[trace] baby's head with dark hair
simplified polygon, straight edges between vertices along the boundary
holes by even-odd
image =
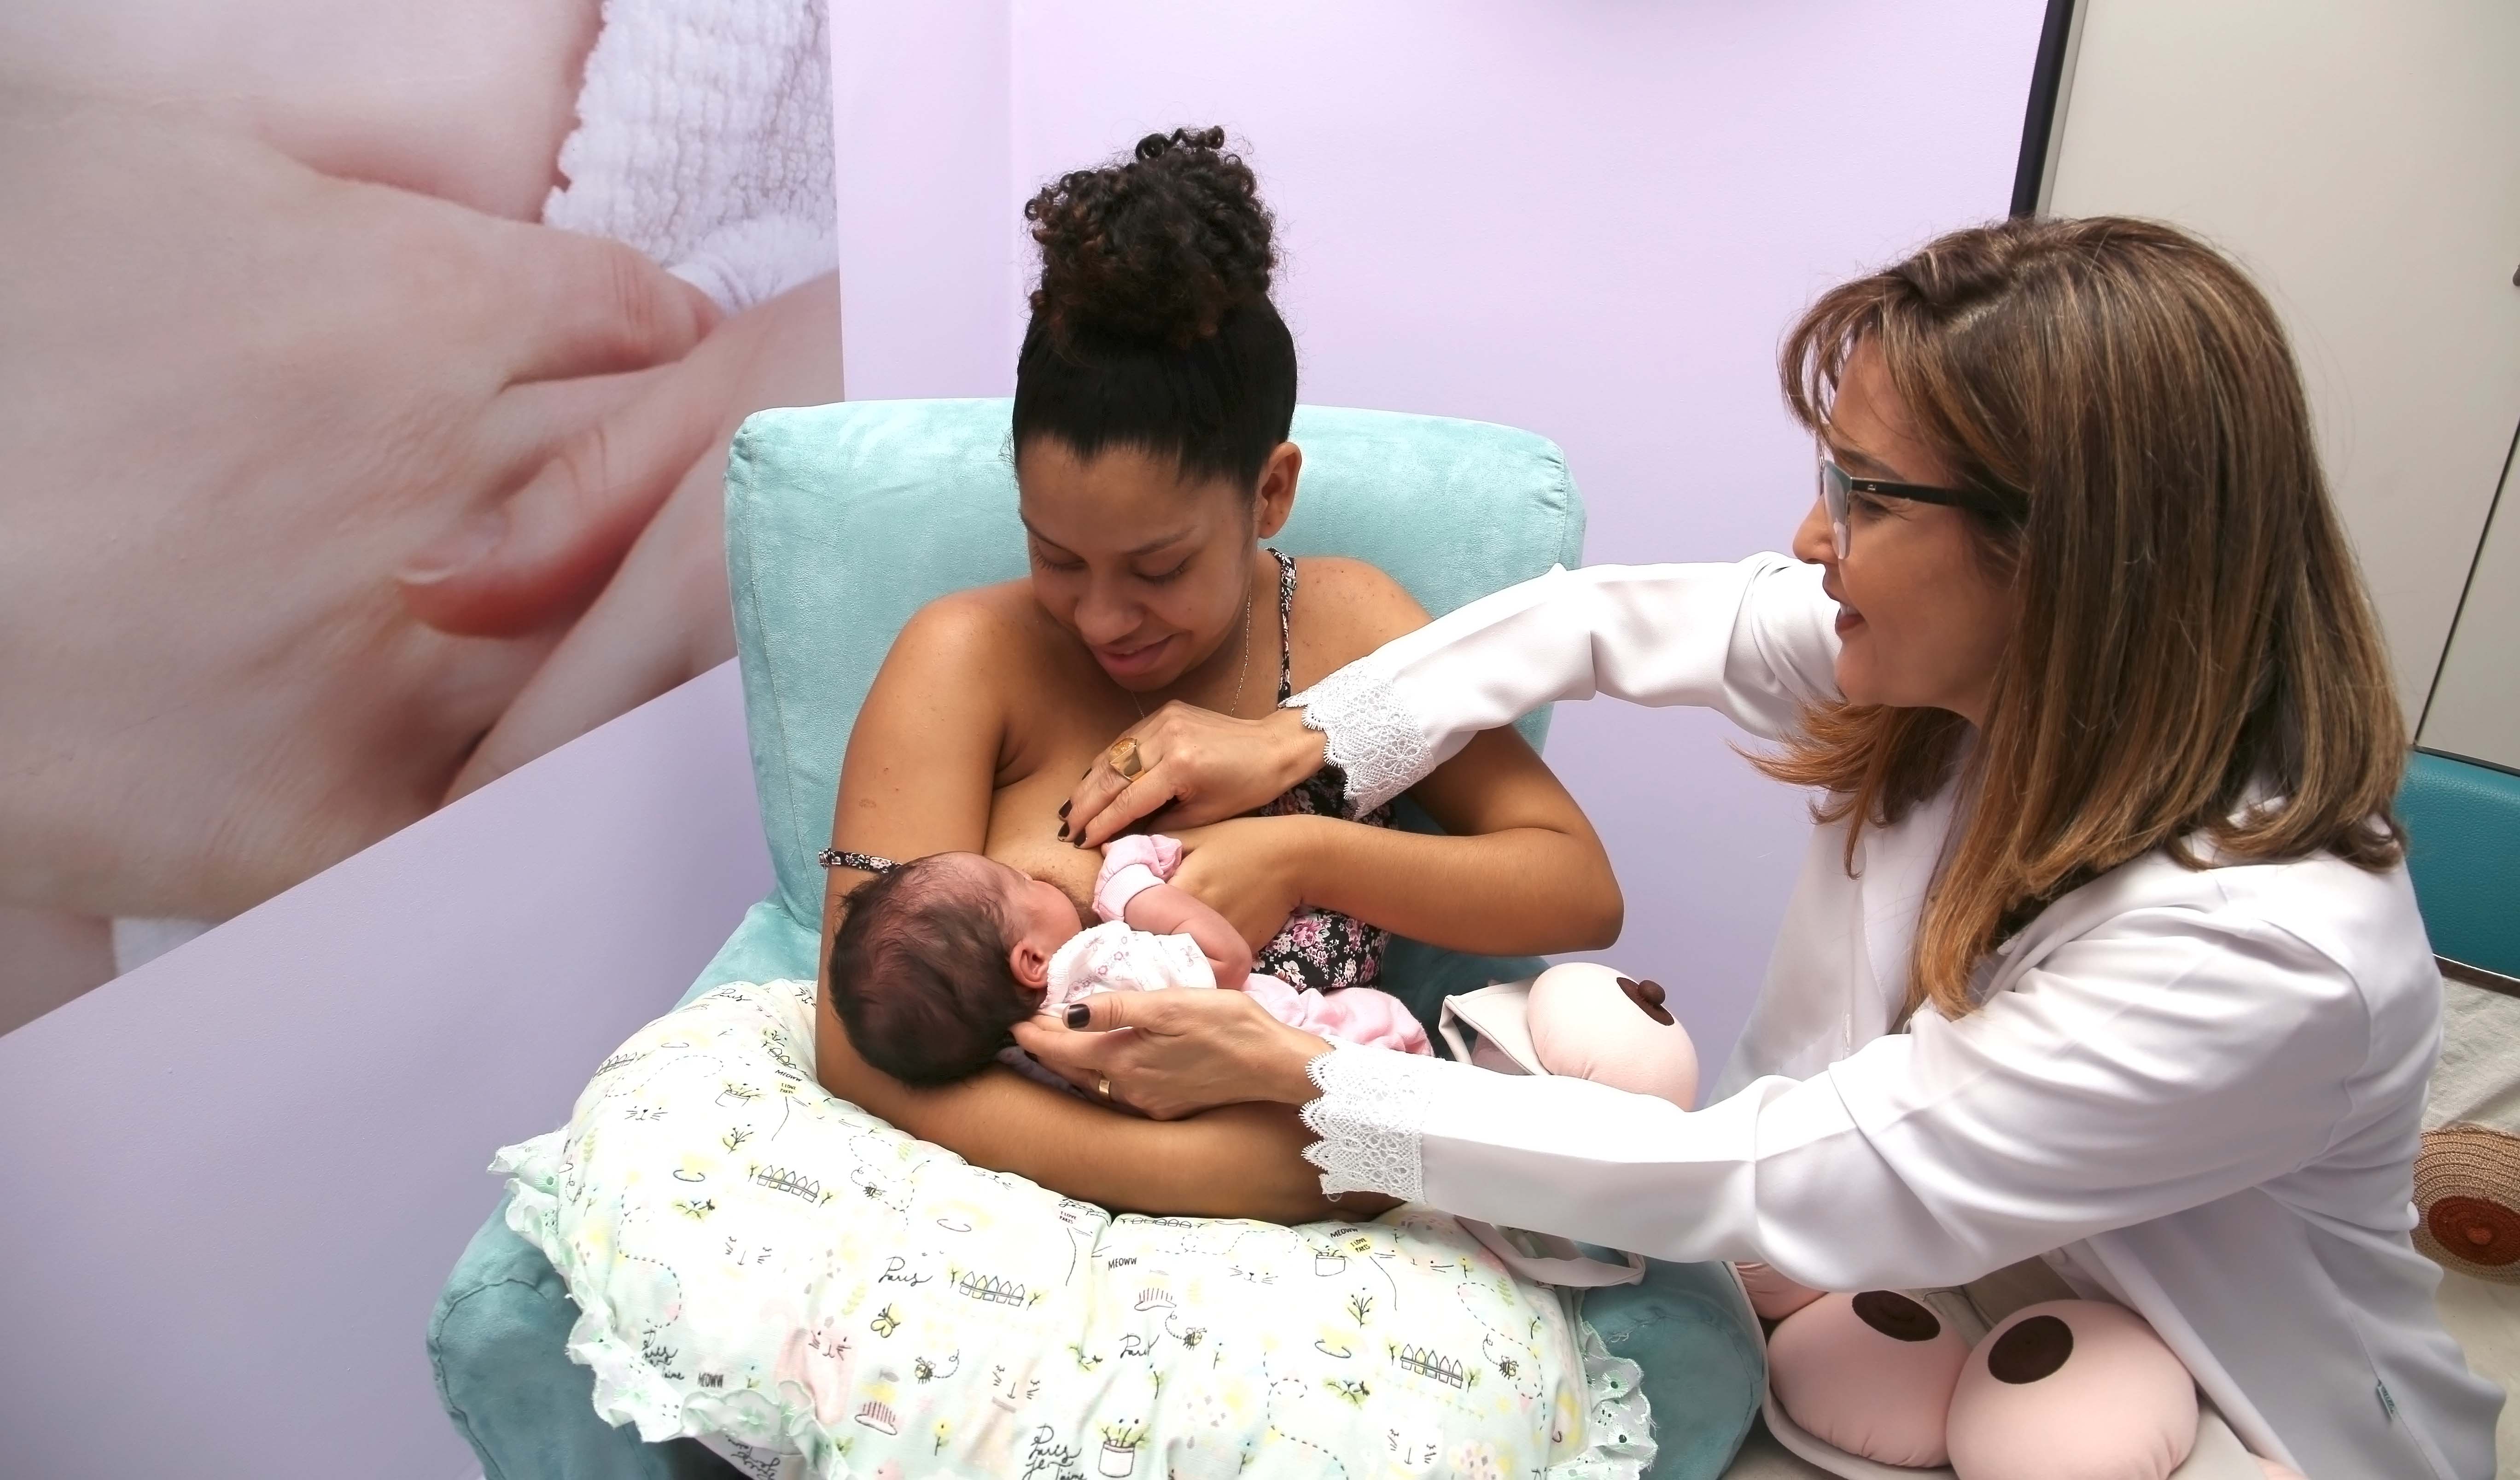
[[[1108,446],[1130,447],[1178,462],[1185,478],[1225,478],[1249,492],[1274,449],[1287,438],[1296,398],[1296,363],[1291,336],[1268,295],[1277,256],[1272,216],[1260,202],[1253,170],[1225,147],[1223,129],[1208,127],[1147,136],[1123,160],[1062,175],[1023,207],[1043,262],[1017,368],[1012,429],[1018,456],[1033,438],[1054,437],[1087,461]]]
[[[903,864],[860,886],[847,897],[847,912],[834,936],[829,964],[833,1006],[853,1048],[870,1065],[908,1084],[949,1083],[974,1074],[1012,1042],[1012,1028],[1036,1010],[1044,993],[1016,975],[1012,955],[1030,928],[1012,890],[1033,881],[978,854],[945,853]]]

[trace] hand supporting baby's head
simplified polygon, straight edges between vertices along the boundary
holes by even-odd
[[[1074,906],[1056,888],[974,853],[944,853],[901,865],[853,890],[832,948],[830,969],[833,1007],[856,1051],[869,1064],[908,1084],[951,1083],[976,1072],[1012,1042],[1012,1027],[1034,1012],[1043,999],[1049,956],[1082,927]]]

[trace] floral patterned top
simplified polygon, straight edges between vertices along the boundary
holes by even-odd
[[[1308,908],[1298,912],[1275,937],[1255,954],[1254,970],[1302,987],[1327,993],[1376,981],[1389,933],[1346,916]],[[1393,809],[1388,802],[1360,813],[1345,798],[1345,777],[1336,766],[1328,766],[1258,811],[1257,816],[1316,815],[1339,818],[1375,827],[1393,827]],[[1271,548],[1280,567],[1281,657],[1277,698],[1282,705],[1291,695],[1291,606],[1298,577],[1294,560]]]

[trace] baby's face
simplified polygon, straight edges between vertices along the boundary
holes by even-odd
[[[1073,901],[1058,887],[993,860],[983,860],[1002,892],[1002,907],[1015,933],[1009,946],[1031,944],[1045,956],[1051,955],[1083,930],[1083,920]]]

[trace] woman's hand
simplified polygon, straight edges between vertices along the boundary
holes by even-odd
[[[1219,1106],[1249,1101],[1302,1104],[1317,1097],[1305,1066],[1328,1048],[1322,1039],[1270,1017],[1253,1000],[1237,991],[1170,990],[1155,993],[1100,993],[1068,1008],[1065,1025],[1039,1018],[1015,1025],[1018,1046],[1080,1088],[1157,1120],[1178,1119]]]
[[[1325,737],[1304,727],[1300,712],[1280,708],[1261,720],[1242,720],[1172,700],[1124,734],[1137,740],[1144,768],[1134,780],[1124,778],[1107,763],[1098,763],[1074,787],[1062,816],[1071,837],[1097,848],[1141,821],[1168,833],[1239,816],[1260,807],[1319,771],[1325,762]]]
[[[1353,826],[1316,816],[1238,818],[1171,834],[1183,845],[1184,856],[1170,882],[1222,916],[1255,951],[1275,938],[1304,902],[1303,883],[1326,827]]]

